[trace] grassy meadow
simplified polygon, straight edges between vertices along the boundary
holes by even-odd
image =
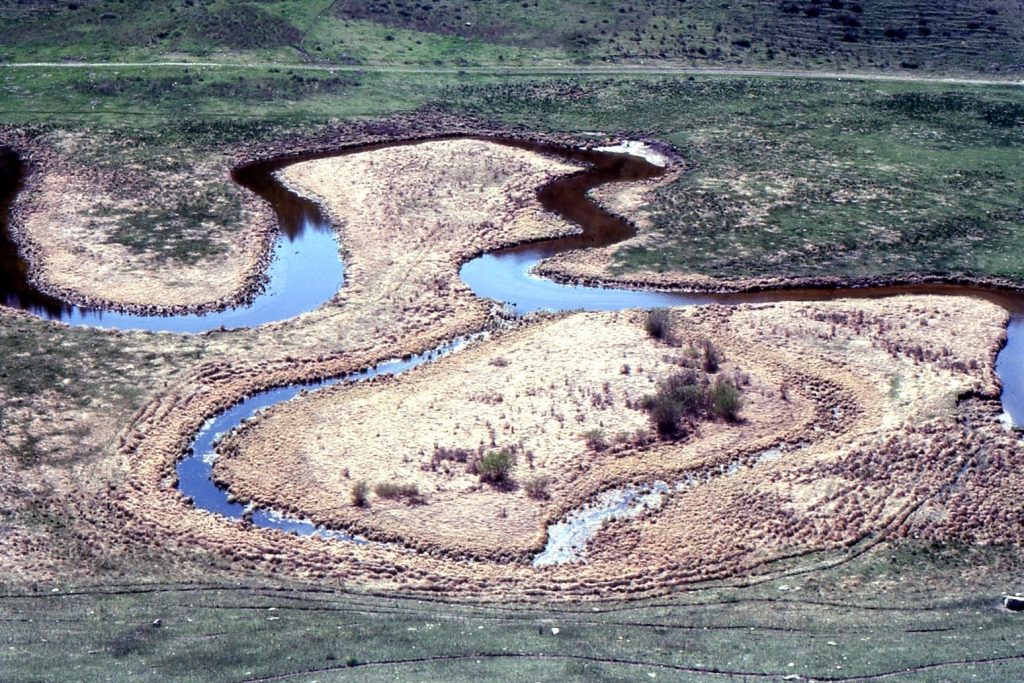
[[[532,131],[599,132],[626,137],[648,137],[671,144],[694,168],[658,192],[652,204],[652,238],[619,253],[614,271],[683,271],[725,279],[747,276],[836,276],[862,279],[916,274],[941,274],[1021,280],[1024,276],[1024,240],[1019,229],[1024,201],[1024,91],[1017,87],[717,76],[673,77],[658,75],[512,77],[471,73],[454,75],[308,71],[288,68],[162,67],[72,69],[0,69],[1,117],[10,124],[37,127],[47,139],[75,137],[71,161],[110,173],[128,160],[142,169],[167,171],[163,182],[192,182],[186,175],[206,157],[278,137],[323,134],[343,122],[428,110]],[[237,191],[224,178],[209,178],[206,192],[189,198],[185,212],[172,193],[163,194],[161,211],[126,217],[117,235],[120,242],[186,260],[212,252],[186,230],[171,230],[174,216],[211,217],[227,232],[238,209]]]
[[[639,63],[653,60],[704,66],[884,70],[954,73],[1019,73],[1024,62],[1024,18],[1015,0],[989,0],[977,3],[925,0],[863,2],[859,0],[710,0],[627,2],[620,0],[591,0],[583,4],[551,0],[508,2],[500,0],[251,0],[176,0],[164,3],[116,0],[69,2],[58,0],[22,0],[0,7],[0,56],[9,60],[124,60],[190,56],[338,64],[463,65],[511,66],[544,63]]]
[[[712,584],[690,592],[627,603],[535,605],[456,604],[253,582],[244,585],[156,583],[86,589],[37,587],[37,592],[0,596],[0,666],[11,683],[44,680],[38,673],[57,670],[73,680],[234,681],[279,680],[360,681],[411,680],[557,680],[580,681],[666,680],[779,680],[792,675],[819,680],[857,680],[880,675],[905,681],[1012,680],[1024,673],[1019,617],[998,609],[999,577],[1020,569],[1016,553],[1007,549],[883,547],[859,556],[816,558],[839,563],[829,569],[740,586]]]

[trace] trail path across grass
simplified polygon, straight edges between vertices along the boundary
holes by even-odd
[[[1000,79],[932,76],[919,76],[908,74],[889,74],[866,72],[844,72],[789,70],[706,68],[651,64],[584,66],[557,65],[545,66],[477,66],[455,67],[437,66],[308,64],[285,62],[265,62],[197,61],[181,60],[177,61],[103,62],[17,62],[0,64],[0,68],[63,68],[70,69],[93,68],[145,68],[150,67],[225,68],[263,70],[270,68],[283,68],[308,71],[398,73],[437,75],[454,74],[510,75],[638,75],[719,76],[810,79],[819,80],[849,80],[993,86],[1024,86],[1024,76]]]

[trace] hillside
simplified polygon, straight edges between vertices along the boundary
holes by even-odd
[[[648,63],[652,60],[707,67],[761,67],[854,70],[904,70],[935,73],[1024,74],[1024,2],[1017,0],[952,1],[948,0],[652,0],[648,2],[537,0],[510,2],[495,0],[345,0],[334,2],[179,0],[169,3],[150,3],[137,0],[82,2],[22,0],[0,5],[0,59],[140,59],[220,53],[261,56],[273,60],[355,64],[462,65],[512,65],[551,64],[568,60],[578,63]]]

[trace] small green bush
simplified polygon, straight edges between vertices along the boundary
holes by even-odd
[[[583,436],[588,448],[595,452],[601,452],[607,450],[609,444],[604,430],[600,429],[592,429],[584,432]]]
[[[374,489],[374,493],[378,496],[385,499],[398,499],[403,498],[412,501],[418,500],[420,497],[418,486],[414,484],[401,484],[386,482],[375,485]]]
[[[551,478],[546,476],[537,476],[524,482],[523,486],[529,497],[539,500],[544,500],[550,498],[549,489]]]
[[[719,368],[721,359],[718,351],[710,340],[703,341],[703,360],[704,370],[709,373],[716,373]]]
[[[646,409],[659,435],[668,438],[673,438],[679,435],[681,430],[681,421],[684,414],[680,403],[670,396],[658,393],[647,401]]]
[[[476,471],[482,481],[497,484],[508,483],[510,479],[510,474],[515,462],[514,456],[506,449],[492,451],[483,456],[476,465]]]
[[[742,406],[742,398],[739,389],[731,383],[721,379],[714,384],[711,390],[711,402],[712,410],[715,415],[731,422],[737,419],[739,410]]]
[[[690,368],[672,374],[660,383],[656,393],[645,397],[640,404],[647,413],[659,435],[664,438],[678,438],[686,435],[684,422],[702,417],[718,417],[734,422],[742,405],[742,400],[739,388],[733,383],[720,377],[712,386],[707,377]]]

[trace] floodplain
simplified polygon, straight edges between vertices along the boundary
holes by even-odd
[[[661,3],[622,12],[608,4],[553,43],[514,10],[455,3],[425,15],[400,3],[333,3],[318,14],[288,2],[152,9],[121,3],[71,9],[34,1],[0,11],[3,251],[0,323],[0,669],[5,680],[751,680],[1015,680],[1024,667],[1019,614],[1002,607],[1021,577],[1021,320],[1024,100],[1012,58],[1020,16],[1010,2],[976,12],[939,3],[913,20],[904,9],[796,2],[770,18],[799,27],[786,46],[762,43],[758,3],[696,3],[682,26],[666,20]],[[93,28],[56,48],[46,42],[71,15]],[[939,57],[934,45],[955,34],[961,47]],[[545,4],[529,17],[563,17]],[[855,31],[837,52],[823,46]],[[231,42],[243,24],[252,43]],[[832,21],[861,14],[859,27]]]

